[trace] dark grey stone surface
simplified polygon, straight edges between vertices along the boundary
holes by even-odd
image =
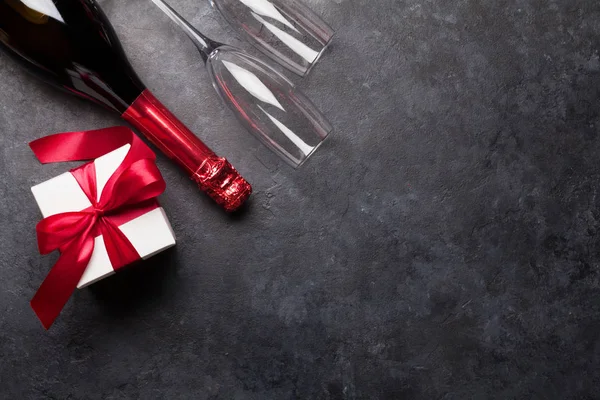
[[[136,68],[154,92],[219,153],[227,156],[254,185],[256,193],[245,213],[228,217],[163,157],[158,160],[169,186],[162,200],[180,240],[177,248],[74,295],[53,329],[45,333],[27,304],[57,257],[37,255],[34,227],[40,218],[29,187],[66,170],[68,165],[39,166],[27,146],[28,141],[54,132],[99,128],[122,123],[113,115],[41,85],[0,55],[0,221],[0,399],[592,399],[600,393],[600,268],[598,180],[600,176],[599,62],[600,3],[592,0],[428,1],[400,0],[310,0],[310,4],[338,31],[334,45],[307,79],[295,79],[325,112],[337,129],[335,135],[301,171],[292,171],[243,130],[213,92],[193,45],[148,1],[102,1]],[[173,5],[209,35],[245,47],[204,0],[173,0]]]

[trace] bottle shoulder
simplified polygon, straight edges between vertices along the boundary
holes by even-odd
[[[41,4],[51,3],[54,9],[35,10],[27,6],[20,0],[0,0],[0,42],[2,49],[36,75],[45,81],[81,97],[92,100],[121,113],[138,97],[145,87],[129,63],[118,38],[107,18],[98,7],[93,7],[96,3],[90,0],[47,2],[37,2]]]

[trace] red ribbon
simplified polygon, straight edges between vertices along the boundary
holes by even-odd
[[[42,163],[92,160],[128,144],[132,145],[125,159],[106,184],[98,202],[95,165],[88,163],[71,171],[92,205],[86,210],[53,215],[41,221],[36,228],[40,253],[47,254],[59,249],[61,255],[32,300],[31,306],[46,329],[51,326],[76,288],[91,258],[94,249],[95,237],[102,235],[111,262],[115,270],[141,258],[131,243],[118,227],[123,224],[157,207],[156,197],[164,192],[166,185],[155,163],[155,155],[128,127],[115,127],[93,131],[64,133],[45,137],[30,143],[30,147]]]

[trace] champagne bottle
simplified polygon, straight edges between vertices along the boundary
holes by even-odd
[[[95,0],[0,0],[0,48],[39,78],[62,90],[97,103],[115,112],[138,129],[157,147],[184,169],[201,188],[228,211],[233,211],[240,207],[251,194],[252,188],[238,173],[226,159],[218,157],[182,123],[147,89],[131,66],[113,28]]]

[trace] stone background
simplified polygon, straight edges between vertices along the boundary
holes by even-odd
[[[45,332],[28,306],[29,301],[57,257],[38,255],[34,228],[40,217],[29,187],[67,170],[68,165],[39,165],[27,147],[28,141],[55,132],[100,128],[123,123],[114,115],[38,83],[2,54],[0,60],[0,399],[592,399],[600,394],[600,265],[599,230],[600,124],[598,102],[600,86],[600,3],[592,0],[311,0],[307,2],[338,31],[333,46],[307,79],[293,78],[331,120],[337,132],[301,171],[292,170],[244,131],[214,93],[194,46],[150,1],[102,0],[101,4],[112,21],[133,63],[148,86],[218,153],[226,156],[255,186],[255,195],[244,213],[227,216],[162,156],[158,160],[169,186],[162,200],[180,240],[177,248],[76,294],[50,332]],[[249,49],[204,0],[172,0],[172,5],[209,36]]]

